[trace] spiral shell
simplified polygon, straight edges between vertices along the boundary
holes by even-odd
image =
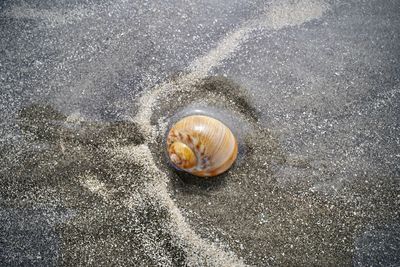
[[[237,158],[238,150],[238,146],[237,141],[230,129],[217,119],[202,115],[194,115],[185,117],[173,125],[170,130],[167,137],[167,150],[170,160],[176,168],[183,170],[197,176],[206,177],[216,176],[228,170]]]

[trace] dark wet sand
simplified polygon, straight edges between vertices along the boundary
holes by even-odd
[[[2,113],[0,165],[0,265],[131,266],[367,266],[395,266],[400,264],[400,203],[399,50],[400,6],[394,1],[360,3],[339,1],[324,2],[303,0],[279,3],[247,2],[189,3],[173,2],[129,3],[121,1],[91,4],[62,2],[56,5],[46,2],[6,2],[0,4],[1,36],[0,80],[1,84],[0,109]],[[215,178],[201,179],[173,170],[165,157],[164,138],[169,125],[181,116],[199,109],[224,120],[240,138],[239,159],[230,171]]]

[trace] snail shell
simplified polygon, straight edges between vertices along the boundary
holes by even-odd
[[[238,145],[235,137],[229,128],[217,119],[202,115],[193,115],[184,118],[175,123],[171,128],[167,137],[167,150],[170,160],[176,168],[183,170],[197,176],[208,177],[219,175],[229,169],[237,158],[238,150]]]

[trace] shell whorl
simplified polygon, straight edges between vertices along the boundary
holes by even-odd
[[[206,177],[219,175],[229,169],[236,159],[238,151],[238,147],[236,139],[230,129],[217,119],[202,115],[194,115],[185,117],[173,125],[170,130],[167,137],[167,149],[170,160],[177,168],[198,176]]]
[[[173,163],[183,169],[187,169],[192,168],[197,165],[197,158],[193,150],[184,143],[178,141],[173,143],[172,143],[169,149],[170,153],[170,158]]]

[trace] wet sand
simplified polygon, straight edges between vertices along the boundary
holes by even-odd
[[[2,5],[3,36],[13,36],[3,45],[2,80],[5,90],[1,97],[3,120],[1,150],[1,243],[0,263],[5,265],[188,266],[300,266],[395,265],[399,263],[400,234],[399,215],[399,185],[398,66],[398,19],[393,15],[400,7],[391,1],[383,5],[343,2],[297,1],[262,3],[209,3],[209,7],[198,3],[102,3],[95,5],[77,5],[65,3],[57,7],[20,3]],[[232,169],[217,178],[201,179],[173,170],[165,156],[164,136],[169,126],[180,117],[198,111],[210,113],[227,123],[239,138],[239,157]],[[376,20],[368,38],[387,32],[379,41],[386,45],[381,51],[365,36],[358,37],[358,26]]]

